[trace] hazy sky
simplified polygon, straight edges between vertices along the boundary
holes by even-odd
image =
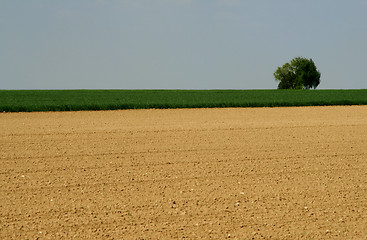
[[[0,89],[265,89],[273,89],[277,87],[273,74],[276,68],[298,56],[312,58],[322,75],[319,89],[354,89],[367,88],[367,0],[0,0]]]

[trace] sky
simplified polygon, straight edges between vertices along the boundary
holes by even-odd
[[[277,84],[273,76],[275,69],[296,57],[312,58],[321,74],[321,82],[318,89],[367,89],[367,0],[191,0],[0,0],[0,89],[277,89]]]

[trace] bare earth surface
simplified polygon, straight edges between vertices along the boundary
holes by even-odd
[[[367,106],[339,107],[261,108],[233,109],[137,110],[89,112],[0,113],[0,239],[241,239],[367,239]]]

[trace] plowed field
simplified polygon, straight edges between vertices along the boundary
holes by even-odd
[[[367,239],[367,106],[340,107],[258,108],[234,109],[125,110],[121,111],[22,113],[0,113],[0,239],[232,239]]]

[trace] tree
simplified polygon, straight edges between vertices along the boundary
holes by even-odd
[[[300,57],[296,57],[289,62],[291,63],[285,63],[282,67],[278,67],[274,74],[275,80],[279,82],[278,89],[308,89],[312,88],[316,89],[316,88],[320,83],[320,79],[321,73],[317,69],[312,59],[308,59]]]

